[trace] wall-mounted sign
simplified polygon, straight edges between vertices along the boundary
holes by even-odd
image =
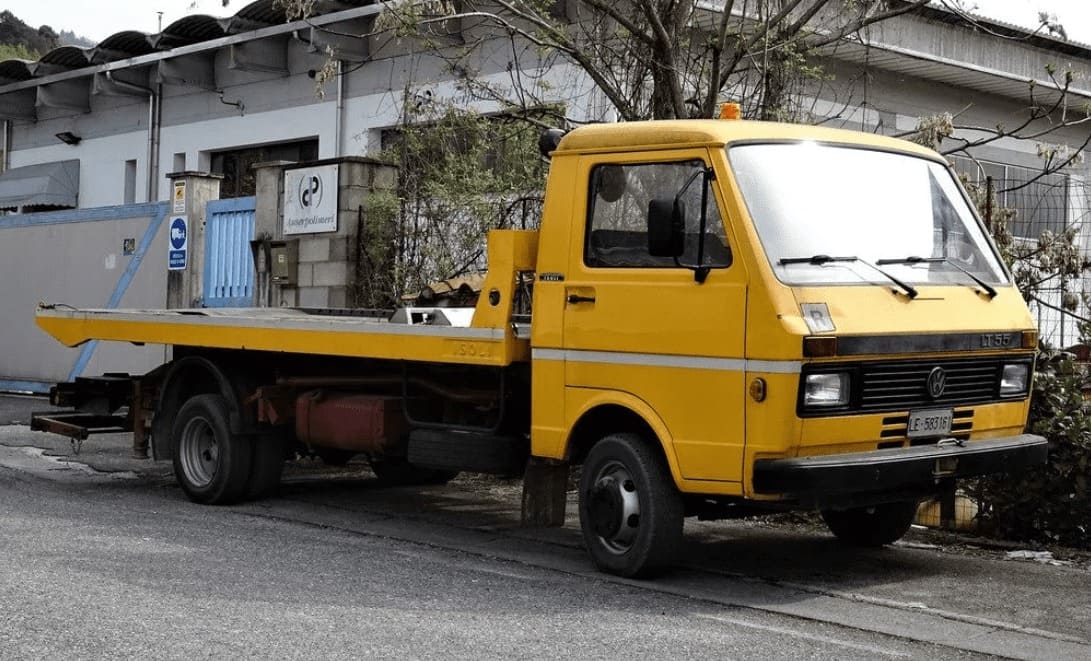
[[[184,270],[187,265],[188,239],[188,224],[185,216],[175,216],[171,218],[169,227],[168,256],[168,270]]]
[[[285,235],[327,232],[337,231],[338,189],[338,178],[339,166],[335,164],[315,167],[286,170],[284,177],[283,231]]]
[[[173,182],[173,198],[172,212],[177,214],[186,213],[186,183],[184,179],[175,179]]]

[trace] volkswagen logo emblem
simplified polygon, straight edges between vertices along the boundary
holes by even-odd
[[[933,399],[937,399],[943,395],[945,389],[947,377],[946,371],[941,367],[936,366],[932,369],[929,374],[926,381],[926,388],[929,396]]]

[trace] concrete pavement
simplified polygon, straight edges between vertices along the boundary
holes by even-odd
[[[364,464],[352,464],[345,470],[316,469],[311,462],[299,462],[288,469],[286,480],[274,498],[229,509],[257,521],[273,520],[373,537],[389,538],[646,590],[907,639],[937,643],[952,649],[1019,658],[1091,658],[1091,571],[1082,560],[1059,566],[1005,559],[1009,547],[993,548],[917,530],[893,548],[878,550],[845,549],[806,518],[724,522],[687,522],[687,544],[677,570],[652,583],[626,581],[594,573],[582,550],[574,508],[570,503],[568,524],[562,529],[530,530],[518,528],[519,482],[462,476],[446,488],[378,489]],[[184,501],[173,482],[168,464],[132,459],[126,434],[91,438],[76,457],[68,440],[9,425],[0,429],[0,464],[49,479],[100,482],[129,479],[155,487],[165,499]]]

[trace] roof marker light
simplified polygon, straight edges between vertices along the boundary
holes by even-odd
[[[720,119],[725,120],[737,120],[741,119],[741,109],[740,104],[733,102],[726,102],[722,104],[720,111]]]

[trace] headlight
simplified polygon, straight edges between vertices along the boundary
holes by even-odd
[[[1000,385],[1000,396],[1006,396],[1017,395],[1026,393],[1028,389],[1030,372],[1030,368],[1029,364],[1023,363],[1017,364],[1007,364],[1003,366]]]
[[[847,373],[841,372],[837,373],[811,374],[805,376],[803,399],[804,407],[826,408],[844,406],[848,404],[850,391],[849,386],[850,379]]]

